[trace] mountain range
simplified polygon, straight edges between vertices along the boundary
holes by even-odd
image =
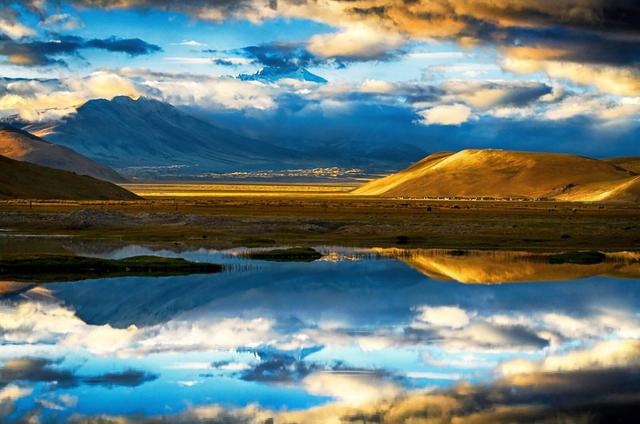
[[[503,199],[544,199],[564,201],[617,201],[640,202],[640,176],[632,169],[626,169],[620,165],[635,163],[633,159],[617,159],[612,162],[567,154],[523,152],[485,149],[487,150],[465,150],[456,153],[444,152],[433,154],[405,170],[368,183],[353,192],[357,195],[414,198],[480,198]]]
[[[142,97],[136,100],[122,95],[110,101],[102,99],[88,101],[78,108],[76,112],[65,119],[48,127],[46,138],[53,142],[70,148],[103,164],[130,171],[135,168],[154,167],[186,171],[190,173],[228,171],[243,169],[263,169],[273,167],[278,168],[289,162],[303,162],[301,155],[297,152],[243,136],[228,130],[217,127],[180,110],[166,103]]]
[[[27,132],[9,125],[0,124],[0,155],[16,160],[27,162],[47,167],[74,172],[80,175],[87,175],[99,179],[115,182],[124,182],[126,179],[112,169],[86,157],[66,147],[48,142]]]
[[[321,168],[325,167],[358,168],[373,174],[381,171],[398,170],[424,156],[425,152],[416,147],[399,142],[391,146],[358,140],[335,138],[311,132],[297,132],[286,139],[262,133],[258,122],[249,129],[237,127],[233,121],[224,122],[224,117],[213,119],[195,110],[178,108],[164,102],[143,97],[137,99],[121,96],[111,100],[99,99],[89,101],[77,108],[75,112],[58,122],[24,125],[23,129],[30,131],[54,143],[67,147],[97,162],[114,168],[123,175],[153,179],[160,176],[179,179],[211,173],[225,173],[239,171],[253,171]]]

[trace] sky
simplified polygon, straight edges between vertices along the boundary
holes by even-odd
[[[243,0],[0,0],[0,117],[18,116],[29,123],[62,120],[87,100],[121,95],[150,97],[219,117],[224,116],[236,125],[267,128],[259,136],[266,138],[282,137],[280,123],[288,121],[287,131],[317,131],[331,124],[349,134],[369,134],[372,121],[386,143],[397,133],[427,151],[471,147],[489,147],[581,153],[597,156],[640,154],[640,5],[634,0]],[[312,78],[300,79],[294,71],[307,68]]]

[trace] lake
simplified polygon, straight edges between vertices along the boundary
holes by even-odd
[[[605,260],[592,263],[558,260],[537,253],[316,247],[325,257],[313,262],[271,262],[246,259],[242,249],[175,252],[132,246],[110,251],[85,250],[75,253],[115,259],[149,254],[224,264],[226,270],[220,274],[160,277],[127,277],[44,284],[0,282],[0,418],[5,423],[38,418],[42,422],[193,422],[401,422],[463,417],[480,422],[518,421],[519,412],[530,418],[607,416],[612,401],[620,414],[637,404],[640,387],[640,254],[627,252],[609,253]]]

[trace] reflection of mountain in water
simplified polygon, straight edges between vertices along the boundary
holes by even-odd
[[[598,275],[622,278],[640,278],[640,255],[632,253],[617,253],[607,254],[606,260],[595,264],[551,263],[552,254],[537,254],[515,251],[449,251],[438,249],[417,249],[407,250],[391,248],[392,249],[373,249],[381,255],[401,260],[428,277],[437,280],[452,280],[464,283],[506,283],[574,280]]]
[[[588,312],[594,297],[600,299],[601,307],[617,308],[619,298],[634,303],[640,302],[633,293],[634,281],[602,277],[585,279],[578,284],[543,283],[545,281],[574,280],[589,276],[632,277],[638,274],[638,264],[632,255],[610,254],[605,262],[593,265],[553,264],[535,261],[524,252],[470,252],[463,256],[453,256],[443,251],[419,250],[412,251],[378,250],[381,257],[354,261],[266,264],[260,268],[210,275],[152,278],[118,278],[46,285],[47,293],[75,311],[76,315],[88,324],[125,328],[132,324],[144,327],[175,320],[213,320],[238,317],[249,319],[260,317],[273,319],[288,331],[322,321],[343,322],[349,330],[367,332],[372,328],[396,325],[411,320],[415,310],[423,305],[439,306],[456,305],[465,309],[476,310],[481,306],[486,313],[530,313],[558,312],[567,308],[566,299],[572,299],[571,306],[573,313]],[[541,281],[534,284],[501,285],[471,284],[449,284],[451,278],[467,282]],[[434,281],[425,284],[425,274]],[[34,294],[31,289],[22,297]]]

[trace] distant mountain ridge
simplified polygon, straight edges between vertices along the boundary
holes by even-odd
[[[138,196],[114,184],[88,176],[80,175],[70,172],[41,166],[0,156],[0,199],[32,199],[83,200],[139,200]]]
[[[117,168],[138,167],[184,167],[199,171],[228,171],[242,169],[257,169],[276,166],[296,160],[300,153],[240,135],[218,127],[179,110],[173,106],[156,100],[142,97],[135,100],[122,95],[110,101],[102,99],[88,101],[73,114],[51,128],[47,139],[66,146],[97,161]]]
[[[388,197],[431,198],[446,197],[450,198],[535,199],[550,199],[564,201],[613,201],[640,202],[640,175],[634,172],[606,161],[566,154],[488,150],[465,150],[456,153],[444,152],[431,155],[403,171],[366,184],[352,192],[357,195],[372,195]]]
[[[116,182],[125,182],[124,178],[112,169],[81,155],[66,147],[49,142],[25,131],[6,124],[0,124],[0,155],[16,160],[28,162],[47,167],[74,172],[80,175],[87,175],[96,178]]]
[[[123,174],[151,180],[164,179],[202,178],[210,173],[226,173],[240,171],[258,171],[334,167],[362,169],[365,174],[398,169],[424,155],[424,151],[412,145],[400,142],[390,146],[369,142],[367,138],[359,139],[332,137],[330,133],[323,134],[299,132],[291,133],[285,141],[279,136],[264,131],[259,122],[247,121],[241,128],[235,120],[226,121],[224,115],[213,118],[197,109],[183,107],[178,108],[164,102],[143,97],[136,100],[122,95],[111,100],[100,99],[88,101],[60,122],[33,124],[24,127],[34,131],[46,133],[47,139],[70,148],[96,161],[114,168]]]

